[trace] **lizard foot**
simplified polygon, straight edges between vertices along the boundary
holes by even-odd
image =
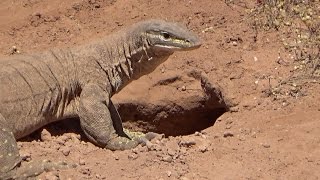
[[[161,135],[156,133],[150,132],[145,134],[141,132],[133,132],[126,129],[124,129],[125,134],[129,137],[122,137],[118,136],[117,138],[111,140],[105,148],[112,150],[122,150],[131,149],[139,145],[139,144],[146,145],[151,143],[150,141],[156,137]]]

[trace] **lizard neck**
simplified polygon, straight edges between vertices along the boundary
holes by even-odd
[[[119,91],[133,80],[137,79],[144,75],[148,74],[153,71],[154,71],[156,67],[166,60],[173,52],[164,51],[160,51],[152,47],[148,41],[145,35],[128,31],[126,32],[119,32],[113,36],[109,36],[93,46],[95,56],[94,60],[97,65],[96,67],[104,71],[107,79],[105,80],[110,82],[111,90],[111,94],[117,93]]]

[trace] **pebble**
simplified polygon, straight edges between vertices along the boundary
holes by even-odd
[[[79,165],[85,165],[87,163],[82,159],[79,160]]]
[[[239,107],[230,107],[229,111],[230,109],[230,112],[238,112],[239,111]]]
[[[138,158],[140,156],[137,154],[133,153],[129,155],[128,154],[128,159],[134,160]]]
[[[20,155],[24,161],[30,162],[32,160],[31,155],[32,154],[25,152],[27,153],[21,153],[21,155]]]
[[[162,161],[171,163],[173,160],[172,156],[166,155],[162,157]]]
[[[61,152],[66,156],[68,156],[69,155],[71,151],[69,147],[63,147],[62,149],[61,147]]]
[[[228,131],[227,131],[223,133],[223,137],[226,137],[224,138],[229,137],[233,137],[234,135],[232,132]]]
[[[169,178],[172,174],[172,172],[171,171],[167,171],[166,173]]]
[[[149,141],[147,141],[146,146],[149,152],[150,151],[161,151],[161,146],[157,144],[152,143]]]
[[[209,145],[206,143],[203,144],[198,147],[199,151],[203,153],[208,151],[208,149]]]
[[[235,41],[233,41],[232,44],[233,46],[237,46],[239,44]]]
[[[179,146],[183,146],[188,147],[192,146],[196,144],[195,140],[191,138],[184,138],[179,142]]]
[[[167,151],[168,155],[173,156],[177,153],[173,150],[169,148]]]
[[[111,155],[113,156],[115,160],[119,160],[119,156],[118,156],[114,154]]]
[[[41,141],[45,142],[46,141],[51,141],[52,140],[52,136],[50,132],[45,129],[44,128],[41,132],[41,133],[40,137]]]
[[[265,148],[270,148],[270,145],[268,144],[262,143],[261,145]]]

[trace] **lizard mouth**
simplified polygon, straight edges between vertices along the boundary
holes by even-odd
[[[202,43],[200,42],[193,44],[187,44],[183,45],[179,44],[179,46],[175,45],[167,45],[159,44],[155,45],[155,47],[162,50],[177,51],[187,51],[199,48],[200,46],[201,48]]]

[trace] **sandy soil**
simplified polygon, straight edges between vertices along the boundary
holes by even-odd
[[[2,0],[0,4],[0,55],[9,56],[12,52],[12,46],[16,46],[20,53],[36,52],[55,47],[61,48],[84,43],[89,40],[104,36],[141,20],[155,18],[181,22],[197,33],[205,43],[199,50],[177,53],[152,73],[132,83],[113,99],[119,104],[126,127],[136,130],[152,130],[165,133],[166,137],[154,140],[156,146],[138,147],[132,150],[114,152],[96,147],[86,139],[79,128],[78,120],[72,120],[51,125],[18,142],[21,154],[31,159],[43,159],[60,160],[79,164],[77,168],[44,173],[38,178],[47,179],[155,179],[179,179],[183,180],[196,179],[320,179],[320,105],[319,84],[306,84],[300,91],[305,95],[296,97],[286,96],[276,100],[266,92],[280,80],[290,75],[293,68],[292,55],[284,50],[280,42],[280,35],[276,32],[257,32],[250,27],[246,17],[245,7],[224,4],[224,1],[203,0],[199,1],[191,0],[161,0],[155,1],[147,0],[118,1],[114,0]],[[200,70],[206,73],[211,81],[220,86],[225,100],[229,102],[230,111],[217,113],[203,109],[197,111],[192,108],[201,95],[199,81],[186,76],[190,70]],[[173,116],[167,115],[166,111],[141,117],[129,114],[126,105],[128,99],[136,104],[133,108],[165,107],[169,104],[178,106],[168,106],[167,110],[178,107]],[[157,82],[174,77],[182,77],[165,85],[156,86]],[[176,116],[180,123],[172,123]],[[207,114],[209,118],[203,118],[203,113]],[[193,122],[202,126],[192,126]],[[183,119],[188,119],[188,123],[184,123]],[[284,63],[279,63],[279,59],[283,60]],[[159,121],[161,125],[152,122]],[[249,7],[254,3],[247,3]]]

